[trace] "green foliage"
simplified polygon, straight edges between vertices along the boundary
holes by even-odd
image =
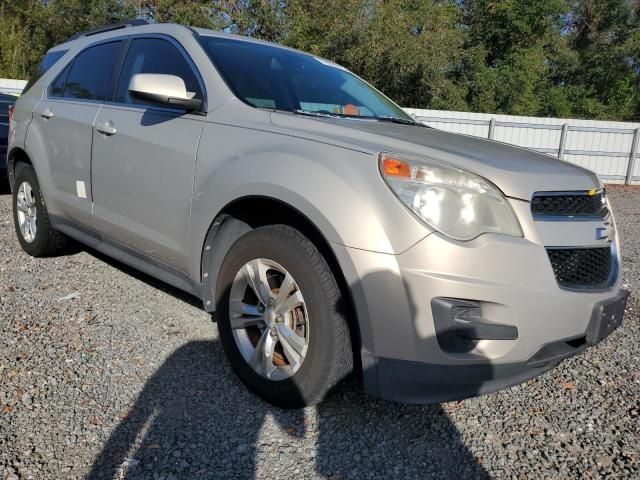
[[[133,17],[143,11],[159,22],[173,22],[243,34],[278,42],[336,61],[357,73],[404,106],[528,115],[640,120],[640,20],[637,2],[626,0],[423,0],[21,0],[0,0],[0,77],[26,78],[47,49],[79,31]]]
[[[573,93],[575,105],[574,114],[578,116],[604,118],[638,119],[640,115],[639,103],[640,41],[640,19],[637,11],[632,11],[631,3],[624,0],[583,0],[570,3],[571,13],[567,20],[568,33],[567,38],[569,46],[576,54],[577,60],[572,67],[566,71],[563,79],[568,91]]]
[[[160,23],[177,23],[197,27],[220,29],[225,25],[220,15],[220,10],[212,5],[211,1],[193,0],[158,0],[148,7],[152,9],[154,20]]]
[[[336,61],[362,76],[395,100],[407,107],[465,108],[464,90],[451,79],[449,73],[462,58],[462,43],[465,33],[456,26],[460,11],[454,2],[413,0],[363,1],[356,0],[315,2],[311,0],[291,0],[289,4],[289,19],[290,29],[283,41],[287,44]]]
[[[286,6],[284,2],[280,0],[226,0],[228,1],[213,2],[220,4],[223,17],[228,20],[228,28],[229,32],[257,37],[265,40],[277,42],[282,38],[285,32],[286,22]]]
[[[28,77],[48,48],[63,41],[75,33],[101,25],[119,22],[134,15],[134,10],[117,0],[97,0],[89,2],[80,0],[0,0],[0,77],[23,78]]]

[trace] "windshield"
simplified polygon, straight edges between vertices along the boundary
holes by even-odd
[[[328,61],[310,55],[273,46],[226,38],[201,36],[200,42],[228,85],[241,100],[255,107],[311,114],[369,118],[392,117],[413,122],[410,116],[385,96],[345,69]]]

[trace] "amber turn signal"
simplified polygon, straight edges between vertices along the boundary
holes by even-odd
[[[385,176],[397,177],[410,178],[411,176],[410,167],[407,163],[388,156],[383,156],[382,161],[382,171]]]

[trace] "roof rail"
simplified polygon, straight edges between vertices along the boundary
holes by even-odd
[[[108,25],[83,32],[77,33],[68,39],[67,41],[71,41],[80,38],[120,29],[137,26],[146,25],[151,23],[144,19],[139,18],[115,24]]]

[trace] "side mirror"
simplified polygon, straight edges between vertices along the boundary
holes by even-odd
[[[178,107],[190,111],[202,110],[203,105],[203,100],[195,98],[195,93],[191,92],[187,92],[185,83],[182,78],[174,75],[162,74],[135,74],[131,79],[129,86],[129,92],[132,96],[143,100],[165,105]]]

